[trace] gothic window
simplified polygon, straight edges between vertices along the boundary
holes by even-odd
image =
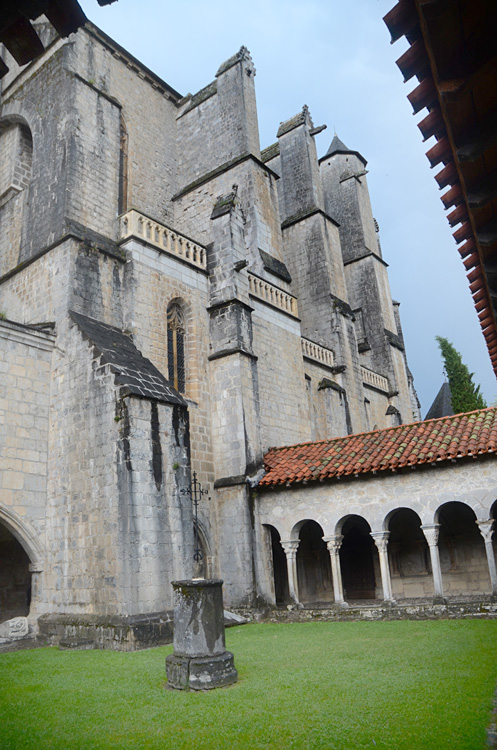
[[[32,133],[26,125],[16,122],[6,121],[0,124],[0,151],[2,155],[2,161],[0,167],[0,202],[4,202],[27,187],[31,178],[31,172],[33,148]]]
[[[171,384],[180,392],[185,392],[185,325],[183,312],[179,304],[174,303],[168,306],[167,317],[167,346],[168,368],[168,377]]]
[[[123,116],[121,112],[120,127],[120,145],[119,168],[119,182],[118,205],[118,213],[121,214],[127,211],[128,177],[128,135]]]

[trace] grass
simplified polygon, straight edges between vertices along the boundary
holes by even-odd
[[[0,750],[45,750],[172,748],[193,750],[239,748],[325,748],[329,750],[357,750],[361,748],[388,748],[392,750],[483,750],[497,676],[497,621],[426,621],[283,624],[248,625],[227,630],[227,647],[234,652],[240,681],[232,687],[199,693],[165,690],[165,658],[172,646],[131,653],[42,649],[0,655]]]

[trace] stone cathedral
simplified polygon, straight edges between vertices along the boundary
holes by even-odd
[[[368,440],[384,446],[396,439],[395,457],[401,455],[408,439],[421,445],[428,437],[410,433],[421,417],[404,346],[398,303],[393,301],[367,187],[365,158],[334,136],[326,153],[319,158],[313,137],[325,127],[315,127],[307,106],[278,126],[275,142],[260,151],[252,58],[245,47],[219,67],[212,82],[194,95],[182,96],[91,23],[64,41],[45,22],[35,24],[47,50],[40,58],[20,69],[4,49],[10,72],[2,78],[0,118],[0,623],[27,615],[30,631],[52,642],[77,635],[105,647],[130,648],[171,638],[172,581],[193,576],[194,537],[191,486],[194,474],[204,491],[196,520],[204,575],[222,578],[228,607],[346,606],[354,600],[394,601],[474,593],[489,596],[497,590],[492,532],[497,484],[493,454],[495,409],[469,416],[469,430],[484,432],[478,448],[429,458],[412,448],[408,472],[396,469],[388,452],[363,463]],[[449,417],[435,433],[452,429],[457,417]]]

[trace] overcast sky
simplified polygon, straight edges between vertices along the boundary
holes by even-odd
[[[368,179],[374,215],[379,224],[384,259],[388,262],[392,297],[402,303],[400,308],[409,363],[422,406],[423,418],[443,382],[442,364],[434,336],[441,335],[451,340],[480,384],[488,404],[497,398],[497,386],[468,286],[465,270],[447,221],[434,175],[424,154],[435,140],[423,143],[417,125],[427,110],[414,117],[406,95],[417,85],[414,79],[405,85],[395,63],[407,46],[404,39],[391,46],[389,33],[382,19],[396,0],[252,0],[246,4],[199,0],[178,3],[161,0],[122,0],[101,9],[96,0],[79,0],[88,18],[183,95],[196,92],[213,80],[219,64],[245,45],[250,50],[255,66],[261,149],[275,142],[278,125],[308,104],[315,126],[327,124],[328,129],[316,137],[319,157],[325,153],[335,131],[350,149],[357,150],[368,160]]]

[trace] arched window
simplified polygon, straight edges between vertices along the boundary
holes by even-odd
[[[31,178],[31,173],[33,149],[33,143],[30,129],[24,123],[5,121],[0,124],[0,152],[2,156],[2,163],[0,167],[0,197],[1,203],[5,203],[9,198],[18,193],[28,186]]]
[[[169,304],[167,312],[167,325],[168,377],[171,384],[180,392],[185,392],[185,328],[184,315],[180,305],[176,303]]]
[[[121,112],[120,123],[120,145],[119,168],[119,181],[118,204],[118,214],[126,213],[127,209],[128,185],[128,135],[124,119]]]

